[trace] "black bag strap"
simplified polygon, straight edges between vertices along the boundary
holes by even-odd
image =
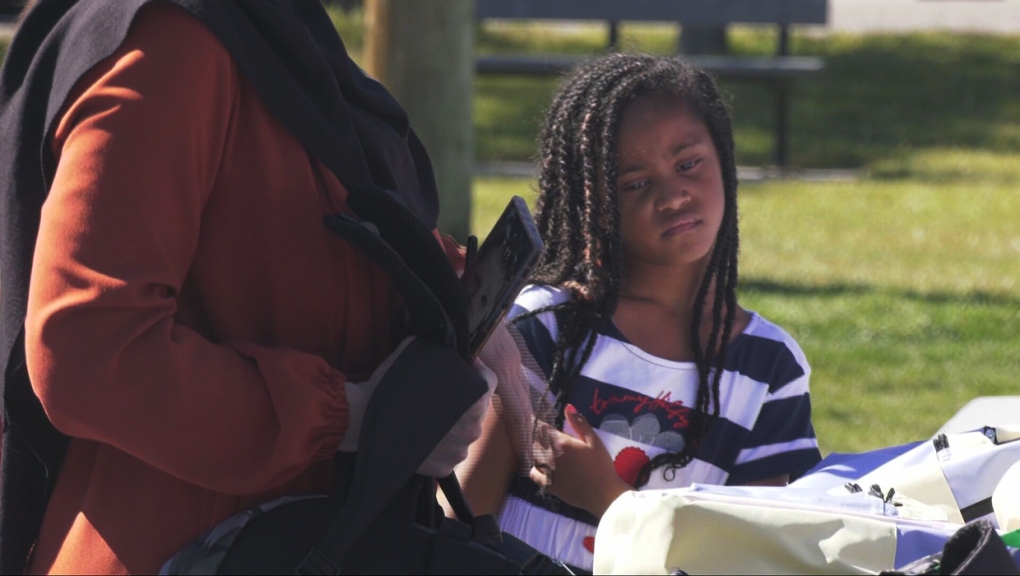
[[[452,350],[466,350],[466,299],[455,274],[431,231],[402,198],[374,186],[371,170],[350,115],[352,106],[371,115],[380,110],[364,99],[348,103],[342,90],[328,84],[335,82],[334,73],[356,74],[352,69],[330,70],[332,63],[346,61],[346,50],[319,2],[285,4],[308,17],[295,19],[277,2],[210,2],[202,0],[172,0],[207,25],[239,63],[243,72],[273,116],[345,185],[356,226],[326,224],[355,231],[343,236],[381,263],[390,262],[389,271],[408,304],[413,331]],[[9,355],[4,374],[3,460],[0,464],[0,566],[3,572],[21,572],[31,545],[35,538],[69,439],[53,428],[34,395],[24,365],[23,324],[4,331],[2,354]],[[21,47],[27,47],[29,29],[45,37],[57,22],[77,24],[76,32],[90,28],[79,23],[103,22],[109,40],[119,43],[137,8],[149,0],[126,2],[39,2],[22,24]],[[26,83],[36,101],[60,104],[77,77],[63,76],[66,85],[51,85],[46,78]],[[12,50],[8,63],[13,59],[25,67],[39,58],[45,75],[47,61],[52,65],[65,45],[55,40],[43,50]],[[426,153],[412,130],[405,136],[420,181],[434,178]],[[324,58],[298,58],[305,53],[287,48],[314,37]],[[50,112],[36,124],[18,123],[22,135],[43,139]],[[5,305],[14,302],[14,311],[4,308],[5,315],[22,316],[24,300],[5,288]],[[305,91],[288,80],[297,69],[307,72],[304,79],[323,83]],[[44,154],[42,160],[43,175],[54,173],[54,158]],[[25,145],[24,166],[34,166],[28,160],[42,145]],[[257,26],[245,25],[249,22],[275,22],[266,37]],[[107,55],[111,50],[92,42],[93,49],[81,53]],[[14,227],[24,241],[34,240],[34,232]],[[45,194],[29,199],[37,204],[24,210],[37,213]],[[5,79],[21,68],[4,67]],[[435,215],[418,207],[426,222]],[[30,260],[32,246],[19,246]],[[90,69],[94,62],[80,68]]]
[[[435,447],[458,420],[487,389],[487,384],[474,368],[453,349],[422,338],[415,338],[396,360],[379,383],[366,409],[355,459],[354,475],[342,506],[323,537],[311,550],[296,571],[300,574],[338,574],[344,557],[367,527],[411,478]],[[421,418],[422,406],[429,406],[428,418]]]
[[[316,67],[310,77],[331,78],[335,74],[344,75],[339,80],[346,85],[357,84],[349,67],[333,68],[330,63],[349,60],[346,49],[319,3],[302,4],[300,9],[315,12],[315,17],[297,18],[285,11],[274,10],[271,4],[253,6],[242,3],[222,3],[216,11],[202,10],[195,14],[214,29],[224,28],[220,20],[245,20],[245,11],[271,11],[261,16],[279,18],[278,33],[296,42],[303,35],[313,37],[322,57],[294,61],[298,56],[280,50],[254,29],[229,27],[231,34],[220,37],[232,54],[246,56],[237,59],[245,76],[252,84],[268,109],[321,163],[335,175],[348,191],[347,204],[356,217],[374,226],[380,236],[402,259],[403,265],[423,282],[444,307],[449,324],[457,340],[451,344],[466,355],[467,343],[466,295],[441,246],[434,239],[431,231],[397,193],[377,186],[353,117],[374,118],[381,124],[386,124],[373,110],[360,107],[337,88],[308,91],[296,83],[278,82],[278,78],[288,78],[295,67]],[[406,144],[419,179],[435,180],[427,153],[414,132],[408,129]],[[366,240],[356,233],[348,239],[374,258],[389,251],[370,238]]]
[[[468,357],[467,295],[447,256],[429,229],[406,207],[396,194],[372,185],[349,188],[347,205],[360,218],[378,232],[377,237],[369,239],[373,242],[380,239],[390,246],[391,250],[400,255],[401,263],[434,295],[445,312],[448,326],[454,337],[454,341],[450,343],[464,358]],[[410,287],[397,279],[408,277],[405,273],[387,269],[402,292]],[[386,249],[357,245],[374,258]],[[417,312],[408,308],[412,316]],[[348,237],[353,244],[356,240],[352,237]]]
[[[363,420],[352,480],[338,511],[322,539],[309,552],[296,571],[300,574],[338,574],[344,557],[366,529],[408,482],[454,424],[487,390],[487,384],[467,360],[466,297],[451,265],[430,231],[400,201],[397,195],[369,184],[348,188],[347,204],[356,215],[340,213],[323,219],[327,228],[365,253],[389,274],[403,299],[410,317],[410,331],[417,336],[396,360],[374,390]],[[454,475],[442,480],[444,491],[458,500],[459,515],[466,523],[474,521]],[[429,406],[428,418],[421,418],[421,407]],[[412,429],[407,423],[418,422]]]
[[[439,300],[423,281],[412,272],[405,261],[391,245],[382,239],[376,226],[346,214],[341,213],[324,218],[324,223],[328,229],[364,252],[378,264],[389,274],[402,297],[411,319],[410,332],[419,336],[449,347],[455,347],[457,338],[448,316]]]

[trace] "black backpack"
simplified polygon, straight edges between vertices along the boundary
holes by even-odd
[[[445,522],[436,512],[434,480],[414,476],[417,466],[462,412],[482,394],[484,385],[462,354],[466,348],[466,308],[460,283],[431,232],[437,217],[435,182],[427,154],[407,122],[405,113],[385,90],[353,64],[320,2],[301,0],[169,0],[197,17],[222,41],[269,110],[309,151],[342,181],[349,192],[348,205],[357,214],[328,217],[325,225],[371,256],[390,272],[406,303],[409,333],[419,335],[417,357],[454,377],[458,385],[437,384],[451,404],[445,415],[395,442],[386,427],[420,391],[396,382],[376,389],[359,455],[339,468],[352,472],[339,480],[328,504],[311,511],[289,510],[295,517],[284,524],[305,549],[298,563],[306,571],[335,572],[339,570],[514,572],[535,556],[530,548],[510,546],[508,554],[524,551],[513,563],[484,544],[499,545],[499,534],[460,506],[463,523]],[[51,425],[33,391],[25,367],[23,326],[30,269],[41,208],[57,165],[45,141],[57,114],[78,78],[121,44],[137,11],[151,0],[38,0],[22,21],[0,72],[0,208],[3,225],[3,323],[0,359],[3,363],[3,445],[0,469],[0,573],[23,573],[65,453],[68,439]],[[388,173],[387,150],[372,149],[372,123],[365,118],[382,119],[382,130],[397,130],[413,160],[409,168],[421,189],[400,190]],[[435,563],[450,542],[464,560],[450,566]],[[420,560],[394,569],[388,561],[417,554]],[[315,546],[327,529],[330,537],[324,546]],[[458,492],[454,479],[442,481]],[[255,558],[237,551],[237,559]],[[365,455],[380,449],[379,458]]]
[[[436,500],[436,480],[414,473],[463,413],[486,392],[486,384],[466,357],[464,326],[450,317],[465,317],[463,290],[432,233],[394,199],[394,194],[372,186],[349,188],[347,205],[362,218],[343,214],[325,218],[325,226],[377,261],[391,275],[407,306],[411,332],[418,336],[400,355],[377,386],[364,415],[357,454],[338,454],[338,476],[333,493],[321,497],[299,498],[251,515],[228,543],[193,562],[221,574],[288,573],[311,574],[376,573],[465,574],[568,574],[565,568],[511,535],[503,534],[492,515],[474,516],[453,474],[437,481],[458,517],[446,519]],[[430,406],[428,418],[421,418],[421,406]],[[170,573],[188,573],[186,566]]]
[[[486,390],[485,382],[465,358],[463,325],[453,321],[441,302],[462,307],[464,295],[457,278],[437,272],[450,266],[429,231],[385,191],[371,186],[349,189],[348,206],[359,215],[370,215],[371,221],[340,214],[326,219],[327,227],[372,257],[390,274],[408,305],[412,332],[420,336],[402,353],[377,386],[365,414],[357,453],[342,463],[334,493],[323,499],[304,499],[284,504],[251,519],[236,535],[218,568],[218,573],[233,574],[267,573],[331,574],[352,573],[493,574],[564,574],[562,567],[510,535],[501,534],[494,516],[474,516],[464,498],[454,474],[438,481],[459,518],[446,519],[436,501],[436,481],[414,473],[455,422]],[[430,406],[429,418],[421,419],[421,406]],[[466,311],[457,310],[456,317],[466,317]],[[401,246],[405,259],[393,245]]]

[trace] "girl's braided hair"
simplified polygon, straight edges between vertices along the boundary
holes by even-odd
[[[653,470],[662,466],[669,475],[690,463],[703,437],[719,413],[719,386],[727,350],[728,335],[733,327],[736,305],[738,239],[736,166],[729,109],[710,75],[678,58],[614,53],[597,58],[580,67],[567,80],[552,100],[540,137],[540,171],[536,221],[546,249],[532,277],[532,282],[565,287],[573,297],[564,303],[522,314],[517,320],[553,310],[559,328],[549,387],[556,395],[556,426],[562,430],[564,409],[573,385],[591,354],[598,334],[610,321],[618,305],[623,269],[623,258],[617,195],[616,137],[621,116],[629,102],[654,93],[675,96],[708,126],[720,162],[725,199],[723,218],[706,271],[695,297],[690,335],[699,377],[696,406],[687,441],[681,453],[667,453],[654,457],[641,472],[642,484]],[[711,332],[707,343],[701,341],[699,327],[712,289]]]

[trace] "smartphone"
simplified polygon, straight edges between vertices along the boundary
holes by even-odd
[[[486,341],[508,312],[520,290],[525,286],[544,249],[544,245],[526,202],[520,196],[513,196],[502,214],[477,251],[469,249],[464,273],[461,280],[468,297],[468,349],[470,358],[474,359]]]

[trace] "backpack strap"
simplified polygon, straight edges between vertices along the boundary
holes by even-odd
[[[384,190],[372,187],[362,187],[357,194],[349,192],[348,206],[374,218],[371,222],[343,213],[324,219],[327,228],[366,253],[388,273],[403,298],[411,320],[410,331],[418,336],[397,359],[377,386],[366,409],[355,459],[353,476],[340,508],[320,542],[309,552],[298,569],[299,574],[338,574],[343,559],[361,535],[413,476],[431,452],[458,420],[487,391],[487,385],[459,348],[466,343],[466,329],[459,333],[440,298],[427,284],[428,279],[434,285],[448,282],[447,277],[435,270],[452,269],[431,233]],[[463,291],[456,276],[451,275],[459,291],[448,290],[446,301],[456,303]],[[412,254],[410,259],[401,257],[396,247]],[[417,269],[425,268],[423,278],[412,270],[412,261]],[[392,238],[398,247],[392,246],[384,237]],[[422,408],[426,405],[429,411],[423,417]],[[457,482],[452,476],[443,483]]]
[[[346,186],[355,223],[327,223],[331,230],[349,230],[339,234],[385,267],[403,295],[412,319],[411,329],[436,346],[458,351],[466,348],[466,304],[456,275],[430,231],[435,212],[406,204],[416,202],[374,187],[371,170],[347,106],[359,106],[371,116],[386,112],[361,95],[349,103],[342,90],[301,89],[290,81],[295,70],[311,70],[307,77],[331,86],[336,74],[356,74],[358,78],[340,78],[349,84],[364,80],[362,72],[351,64],[341,41],[320,4],[241,1],[170,0],[205,23],[231,53],[271,114]],[[49,76],[63,54],[108,55],[106,44],[92,43],[90,50],[67,49],[67,27],[78,33],[101,21],[108,41],[119,45],[137,8],[151,0],[78,2],[55,0],[38,2],[21,25],[18,41],[11,46],[1,79],[5,92],[0,99],[0,120],[26,138],[13,138],[19,156],[9,162],[14,168],[0,176],[29,180],[25,174],[42,172],[44,180],[52,176],[56,160],[45,153],[43,142],[53,115],[78,77],[70,75],[91,69],[95,62],[65,68],[57,86]],[[0,463],[0,573],[20,573],[37,534],[69,440],[51,425],[32,389],[25,366],[23,324],[28,275],[15,275],[4,269],[4,324],[1,354],[5,355],[2,412],[3,426],[3,457]],[[23,272],[30,270],[39,210],[47,187],[40,185],[35,197],[4,198],[6,211],[3,233]],[[413,131],[408,130],[407,143],[420,181],[434,179],[428,157]],[[306,52],[290,49],[311,39],[323,58],[305,58]],[[50,104],[30,117],[19,113],[30,101]],[[299,9],[301,18],[275,16],[284,5]],[[44,50],[35,50],[28,42],[45,39]],[[266,32],[251,24],[255,21],[272,24]],[[375,82],[374,95],[386,91]],[[14,75],[37,70],[23,79]]]
[[[455,423],[487,389],[487,384],[474,368],[452,348],[418,337],[400,355],[379,383],[366,410],[355,460],[354,475],[343,503],[323,537],[310,551],[297,569],[298,574],[339,574],[344,558],[365,531],[414,475],[416,471]],[[422,406],[429,408],[423,418]]]
[[[3,451],[0,469],[0,573],[23,573],[25,568],[26,558],[38,535],[46,506],[55,483],[69,440],[51,425],[30,384],[25,360],[24,329],[22,325],[12,347],[5,371],[6,394],[3,418]]]
[[[422,280],[410,270],[406,262],[391,245],[381,238],[378,228],[373,223],[360,220],[352,216],[341,213],[324,218],[324,223],[328,229],[365,253],[388,273],[402,296],[411,321],[409,328],[411,333],[445,346],[454,347],[457,341],[453,326],[440,301]],[[434,240],[428,239],[434,244]]]
[[[363,185],[349,188],[347,206],[378,232],[378,238],[384,241],[399,255],[404,266],[433,293],[445,312],[454,339],[446,343],[453,347],[464,357],[468,356],[469,339],[468,334],[467,295],[448,258],[430,230],[407,208],[396,194],[373,185]],[[398,283],[398,289],[404,289],[399,283],[398,276],[405,278],[406,274],[387,269]],[[374,248],[368,255],[375,257]],[[357,240],[347,238],[352,243]]]

